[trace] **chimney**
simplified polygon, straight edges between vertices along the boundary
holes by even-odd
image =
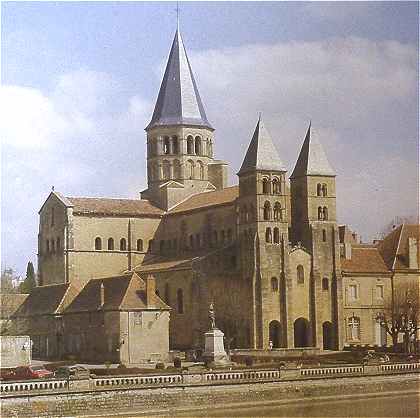
[[[101,282],[100,289],[100,304],[102,308],[105,302],[105,297],[104,286],[103,282]]]
[[[150,275],[145,279],[146,285],[146,303],[147,307],[153,307],[155,303],[155,297],[156,287],[155,278],[151,275]]]
[[[413,237],[409,237],[408,240],[408,259],[409,269],[418,269],[418,256],[417,258],[418,252],[418,243],[417,239]]]
[[[346,260],[350,260],[352,255],[352,250],[351,243],[347,242],[345,243],[344,244],[344,257]]]

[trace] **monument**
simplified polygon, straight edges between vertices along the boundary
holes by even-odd
[[[212,301],[209,308],[209,316],[211,327],[209,331],[205,333],[205,350],[203,356],[205,363],[212,366],[226,366],[231,364],[229,359],[224,348],[224,333],[216,327],[215,318],[214,305]]]

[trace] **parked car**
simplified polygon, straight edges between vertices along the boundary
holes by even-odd
[[[84,379],[89,378],[91,374],[90,373],[89,369],[79,365],[73,365],[71,366],[63,366],[59,368],[54,372],[54,376],[57,378],[74,379]]]
[[[48,378],[53,377],[53,372],[49,371],[42,366],[38,366],[32,365],[34,366],[24,366],[18,367],[6,374],[3,378],[5,380],[20,380],[29,379]]]

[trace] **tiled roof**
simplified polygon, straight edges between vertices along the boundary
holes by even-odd
[[[373,246],[352,245],[351,254],[351,259],[345,259],[343,256],[341,259],[341,266],[343,272],[352,273],[388,273],[389,271],[386,265],[377,248]]]
[[[408,238],[413,237],[417,239],[418,243],[420,242],[420,225],[412,224],[402,224],[385,237],[378,245],[378,248],[387,265],[391,269],[408,269]],[[420,249],[418,245],[417,259],[420,261]]]
[[[28,294],[14,293],[0,293],[0,319],[7,319],[16,312],[19,307],[20,307],[29,295]]]
[[[185,124],[190,125],[207,127],[213,130],[207,118],[191,68],[179,29],[177,29],[172,45],[164,75],[151,121],[146,129],[164,125],[181,125]]]
[[[78,197],[67,197],[67,200],[70,201],[73,206],[73,214],[89,215],[118,216],[134,216],[149,215],[158,216],[164,213],[163,211],[157,207],[151,204],[148,200],[134,199],[93,198]]]
[[[189,198],[173,208],[167,213],[171,214],[178,213],[198,209],[203,209],[212,206],[228,204],[233,204],[236,199],[239,195],[239,186],[232,186],[221,190],[206,192],[194,195]]]
[[[335,176],[335,172],[328,161],[328,160],[321,144],[319,141],[317,136],[310,124],[308,128],[307,133],[294,169],[291,178],[300,177],[310,175]]]
[[[253,170],[286,171],[276,149],[272,139],[263,122],[260,116],[252,138],[247,151],[238,175]]]
[[[65,313],[84,312],[96,311],[100,309],[105,310],[126,310],[147,309],[145,287],[144,281],[134,273],[128,273],[123,275],[105,278],[96,279],[92,279],[87,283],[79,294],[67,308]],[[163,309],[169,309],[158,296],[154,295],[155,303],[155,307]],[[104,306],[101,305],[101,287],[102,283],[104,287]]]
[[[152,262],[142,264],[136,267],[135,271],[140,273],[151,272],[162,270],[168,270],[176,268],[187,268],[191,266],[191,258],[187,259],[167,260],[156,259]]]
[[[68,283],[66,284],[59,284],[35,287],[17,311],[15,315],[18,316],[26,316],[50,314],[54,314],[61,313],[77,294],[79,290],[75,285]]]

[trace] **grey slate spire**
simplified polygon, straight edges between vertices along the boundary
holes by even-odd
[[[151,121],[145,130],[158,126],[177,125],[190,125],[210,128],[213,129],[206,116],[205,112],[197,87],[181,36],[179,28],[177,28],[163,78],[155,107]]]
[[[238,175],[253,170],[282,171],[286,171],[283,164],[280,159],[270,135],[264,125],[260,114],[254,133]]]
[[[310,122],[299,156],[292,174],[290,178],[300,177],[310,175],[335,176],[336,174],[328,161],[328,160],[321,144],[318,140],[317,135],[313,133],[313,130]]]

